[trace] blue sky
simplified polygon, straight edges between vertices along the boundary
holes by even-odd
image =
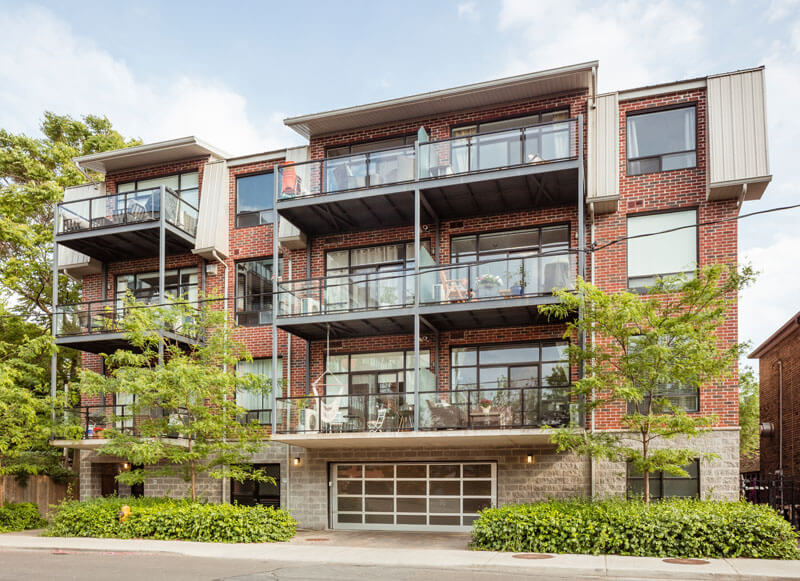
[[[599,88],[603,92],[766,64],[771,165],[775,178],[762,201],[746,203],[743,212],[800,202],[800,165],[795,160],[800,127],[794,99],[800,92],[800,3],[796,0],[708,2],[671,0],[651,2],[628,1],[534,0],[361,2],[181,2],[0,2],[0,127],[35,135],[42,112],[107,114],[123,133],[150,141],[194,134],[236,155],[301,143],[300,138],[282,126],[282,118],[595,59],[600,61]],[[740,224],[740,254],[762,272],[757,284],[743,294],[740,311],[740,338],[758,343],[800,309],[800,210],[744,220]]]

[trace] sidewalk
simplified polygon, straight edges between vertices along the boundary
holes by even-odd
[[[695,565],[669,564],[658,558],[576,555],[557,555],[544,559],[515,559],[511,553],[504,553],[441,549],[374,548],[347,546],[322,546],[312,543],[234,544],[170,541],[73,538],[54,538],[15,534],[0,534],[0,549],[77,550],[113,552],[173,553],[192,557],[274,561],[293,561],[309,563],[390,567],[397,566],[436,569],[503,572],[535,575],[543,578],[626,579],[670,580],[675,579],[708,580],[800,580],[800,561],[781,561],[746,559],[711,559],[707,564]]]

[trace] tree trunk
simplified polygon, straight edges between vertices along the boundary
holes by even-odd
[[[192,501],[196,503],[196,472],[195,463],[193,459],[189,460],[190,478],[190,485]],[[193,442],[192,438],[188,438],[188,450],[190,454],[193,449]]]
[[[2,473],[2,464],[0,461],[0,508],[4,508],[5,496],[5,491],[6,477]]]
[[[648,471],[644,471],[644,497],[645,503],[650,504],[650,482],[649,477],[650,473]]]

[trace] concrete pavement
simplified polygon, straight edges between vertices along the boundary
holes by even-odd
[[[190,557],[235,560],[250,560],[311,565],[375,567],[385,570],[416,568],[428,571],[449,571],[460,570],[466,573],[506,573],[513,576],[522,574],[545,578],[620,579],[645,579],[652,580],[681,579],[704,580],[800,580],[800,561],[782,561],[743,559],[711,559],[703,564],[672,564],[656,558],[578,555],[555,555],[542,559],[515,558],[513,554],[452,549],[433,549],[405,548],[401,545],[379,547],[326,544],[322,541],[310,541],[311,538],[329,538],[337,533],[331,531],[319,531],[316,537],[307,537],[306,543],[238,544],[223,544],[174,541],[38,537],[33,535],[0,535],[0,550],[9,549],[161,553],[171,553]]]

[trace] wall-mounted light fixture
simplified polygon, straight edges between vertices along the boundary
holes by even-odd
[[[130,465],[127,463],[123,463],[122,465],[122,469],[123,471],[127,471],[130,469]]]
[[[532,453],[528,453],[526,461],[527,461],[527,464],[534,464],[535,462],[535,457]]]
[[[293,465],[295,466],[299,466],[301,462],[301,458],[298,456],[293,458]]]

